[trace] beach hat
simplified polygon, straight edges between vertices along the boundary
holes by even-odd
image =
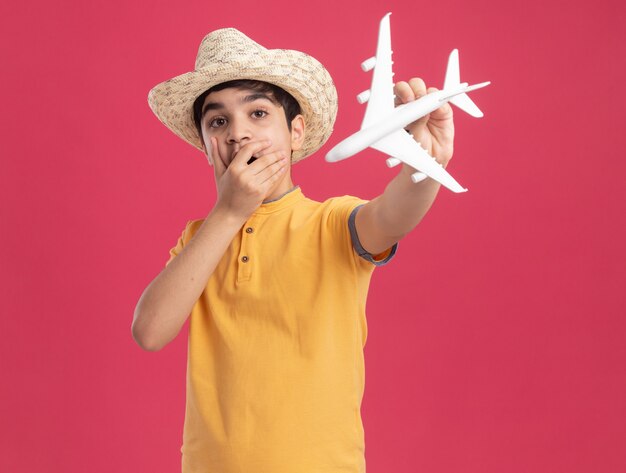
[[[332,131],[337,111],[337,92],[329,73],[316,59],[300,51],[280,49],[266,49],[234,28],[227,28],[214,31],[205,36],[200,45],[195,64],[195,70],[178,76],[157,85],[148,94],[149,106],[162,123],[182,139],[202,151],[202,142],[194,122],[193,105],[195,99],[208,89],[220,83],[240,79],[258,80],[273,84],[285,90],[299,102],[305,122],[305,140],[301,149],[293,152],[292,161],[294,163],[314,153],[326,142]]]

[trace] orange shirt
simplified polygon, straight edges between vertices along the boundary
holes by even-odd
[[[366,201],[350,196],[329,199],[322,203],[310,200],[297,187],[277,200],[262,204],[244,225],[224,254],[190,315],[187,376],[187,401],[182,451],[182,473],[365,473],[364,435],[360,412],[365,376],[363,351],[367,334],[365,308],[369,282],[375,265],[358,255],[353,247],[348,221],[351,212]],[[189,221],[171,254],[168,264],[193,237],[203,220]],[[395,251],[395,246],[376,258],[388,261]]]

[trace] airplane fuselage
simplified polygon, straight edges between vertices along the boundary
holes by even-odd
[[[413,122],[439,108],[449,101],[451,95],[462,92],[467,89],[467,84],[459,84],[458,86],[444,90],[430,93],[414,101],[398,106],[387,116],[381,117],[378,122],[360,130],[338,144],[327,153],[326,161],[333,162],[345,159],[365,149],[396,130],[404,128]],[[442,97],[449,97],[443,101]]]

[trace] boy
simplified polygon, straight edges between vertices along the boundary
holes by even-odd
[[[429,179],[414,185],[409,177],[414,170],[405,166],[380,196],[369,202],[348,195],[318,203],[307,198],[291,180],[290,166],[318,150],[330,136],[337,111],[336,89],[326,69],[312,57],[297,51],[266,49],[230,27],[208,34],[201,43],[194,70],[156,86],[149,94],[149,105],[162,122],[176,134],[203,151],[214,170],[218,198],[206,219],[189,221],[163,270],[146,288],[135,309],[132,333],[139,346],[147,350],[160,350],[177,335],[190,313],[186,414],[182,450],[182,472],[257,473],[365,473],[364,438],[360,409],[364,386],[363,349],[367,333],[365,303],[372,270],[393,258],[399,240],[421,220],[434,199],[440,185]],[[451,157],[453,136],[452,111],[447,105],[409,126],[409,130],[444,167]],[[399,104],[427,93],[421,79],[395,85]]]

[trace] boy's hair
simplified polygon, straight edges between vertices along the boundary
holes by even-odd
[[[203,93],[194,101],[193,110],[194,122],[201,140],[203,141],[201,126],[202,109],[205,99],[208,94],[228,88],[232,88],[248,90],[259,92],[267,94],[272,101],[284,109],[289,131],[291,131],[291,122],[297,115],[302,113],[300,105],[293,96],[283,89],[273,84],[261,81],[253,80],[233,80],[218,84],[210,88]]]

